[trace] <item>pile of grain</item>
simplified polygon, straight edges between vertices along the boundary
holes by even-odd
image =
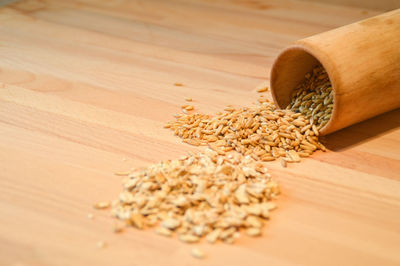
[[[316,125],[318,130],[327,124],[331,116],[333,108],[333,90],[328,76],[324,68],[320,65],[317,65],[311,72],[306,74],[304,82],[303,82],[294,90],[291,103],[287,107],[287,109],[304,115],[310,122],[312,124]]]
[[[128,224],[140,229],[157,226],[156,233],[166,236],[177,234],[180,240],[189,243],[194,243],[205,237],[210,244],[220,240],[230,244],[239,236],[242,229],[250,236],[259,236],[264,223],[269,217],[269,212],[276,207],[272,200],[278,193],[278,186],[271,178],[263,164],[255,162],[250,156],[243,156],[237,153],[226,156],[221,156],[216,152],[207,148],[204,152],[184,157],[176,160],[168,160],[131,173],[123,182],[124,188],[117,201],[113,203],[112,214]]]
[[[197,113],[176,115],[176,121],[169,122],[165,127],[170,129],[185,142],[192,145],[207,145],[212,149],[222,155],[229,151],[234,150],[244,155],[250,155],[254,160],[271,161],[283,156],[287,162],[298,162],[301,157],[307,157],[318,149],[325,150],[325,148],[318,140],[318,128],[310,123],[302,114],[294,112],[290,110],[278,110],[272,103],[265,99],[261,98],[258,105],[252,107],[236,109],[232,107],[225,108],[225,112],[219,114],[213,117],[209,115]]]
[[[318,141],[319,131],[329,120],[333,106],[333,94],[327,74],[322,67],[318,66],[310,73],[306,75],[305,81],[296,88],[291,104],[284,110],[279,110],[262,95],[255,106],[236,109],[231,106],[214,116],[194,112],[195,108],[191,105],[182,106],[183,114],[175,115],[176,120],[168,123],[165,127],[170,129],[186,143],[197,146],[208,146],[204,152],[189,155],[179,159],[164,161],[130,173],[123,183],[123,190],[112,205],[112,215],[137,228],[156,227],[155,232],[164,236],[171,236],[176,234],[181,241],[189,243],[197,242],[204,237],[210,244],[219,240],[232,244],[242,231],[251,236],[261,236],[261,228],[269,217],[269,212],[277,207],[273,201],[279,193],[277,184],[272,180],[266,168],[260,161],[271,161],[283,156],[283,167],[288,162],[299,162],[301,157],[307,157],[317,150],[325,151],[325,147]],[[194,249],[191,255],[203,259],[204,255],[200,250]],[[108,207],[105,203],[94,206],[99,209]],[[268,90],[264,85],[258,92],[264,92]],[[191,102],[191,97],[185,100]],[[120,227],[114,232],[120,232]]]

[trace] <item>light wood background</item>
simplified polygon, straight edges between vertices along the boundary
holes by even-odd
[[[292,41],[375,15],[373,11],[292,1],[164,0],[138,1],[33,1],[21,1],[0,10],[0,265],[303,265],[400,265],[400,110],[393,111],[341,131],[327,137],[329,153],[320,152],[298,164],[291,164],[284,170],[277,161],[267,164],[281,185],[282,194],[278,202],[279,207],[266,227],[262,238],[254,239],[243,237],[234,245],[202,243],[198,245],[208,254],[206,260],[200,261],[189,256],[192,246],[145,231],[130,229],[118,236],[112,232],[113,219],[106,212],[92,210],[92,204],[97,201],[117,198],[122,179],[112,173],[178,156],[195,149],[183,143],[162,126],[184,102],[184,97],[193,97],[196,108],[204,112],[216,112],[228,104],[243,106],[251,104],[258,98],[254,88],[267,78],[273,59],[281,49]],[[102,250],[96,247],[97,241],[105,241],[108,246]],[[87,219],[88,213],[94,213],[94,220]],[[182,87],[172,86],[176,82],[184,83]]]
[[[380,1],[374,0],[302,0],[305,1],[319,3],[325,3],[335,5],[342,5],[355,7],[362,8],[367,8],[378,10],[387,11],[395,9],[400,8],[400,1],[398,0],[378,0]]]

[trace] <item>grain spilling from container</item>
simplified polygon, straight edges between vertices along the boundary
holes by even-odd
[[[309,120],[315,134],[318,135],[318,131],[327,124],[331,116],[333,108],[333,92],[331,83],[325,69],[320,65],[318,65],[310,72],[306,74],[303,82],[296,87],[293,93],[291,102],[286,108],[293,111],[293,112],[300,113],[305,116],[305,118]]]
[[[296,113],[290,110],[279,110],[268,100],[263,98],[259,104],[251,107],[235,108],[231,106],[226,107],[224,112],[214,116],[198,113],[176,115],[176,120],[166,124],[165,127],[170,129],[186,143],[197,146],[208,146],[220,155],[224,155],[228,152],[234,150],[244,155],[250,155],[253,159],[263,161],[272,161],[280,157],[284,157],[287,162],[298,162],[300,157],[307,157],[317,150],[326,150],[323,144],[319,142],[318,137],[319,133],[318,128],[300,113]]]
[[[274,200],[279,193],[278,184],[271,177],[263,163],[281,158],[281,167],[287,167],[287,163],[300,162],[302,157],[307,157],[317,150],[325,150],[325,146],[318,141],[319,130],[329,119],[332,108],[332,95],[329,80],[323,69],[317,67],[305,77],[305,81],[295,90],[292,103],[284,110],[278,110],[262,93],[255,106],[239,108],[229,105],[214,116],[198,113],[188,113],[195,110],[194,105],[181,105],[182,114],[174,114],[175,119],[164,126],[170,129],[186,143],[195,146],[207,146],[204,151],[174,160],[168,160],[140,169],[134,169],[130,172],[121,172],[116,174],[125,177],[119,199],[112,202],[112,215],[136,229],[155,228],[154,232],[165,237],[177,237],[180,241],[190,244],[199,242],[203,238],[210,243],[220,241],[231,244],[243,233],[252,237],[261,236],[263,227],[269,218],[270,212],[276,208]],[[205,254],[194,248],[191,255],[201,259]],[[269,88],[264,83],[256,91],[260,93],[266,92]],[[108,208],[107,203],[99,203],[94,207],[101,209]],[[117,234],[123,230],[119,225],[113,229]],[[185,101],[192,102],[191,97]],[[323,117],[319,112],[325,112]]]

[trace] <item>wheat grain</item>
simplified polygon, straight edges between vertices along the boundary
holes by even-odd
[[[98,202],[96,203],[92,206],[96,209],[106,209],[110,207],[110,202]]]
[[[305,75],[305,80],[297,86],[293,92],[291,102],[286,108],[302,114],[311,122],[313,132],[317,137],[319,134],[319,130],[327,124],[331,116],[333,108],[333,92],[331,83],[325,69],[320,65],[318,65],[310,72]]]
[[[147,167],[143,169],[135,169],[123,182],[123,190],[120,194],[119,200],[112,204],[112,215],[139,229],[157,226],[156,233],[166,236],[177,234],[180,240],[187,243],[194,243],[205,237],[209,243],[213,243],[219,239],[227,243],[233,243],[238,236],[237,232],[242,229],[260,227],[260,229],[269,217],[269,212],[276,206],[271,201],[278,195],[279,191],[277,185],[272,179],[264,165],[255,161],[251,156],[244,156],[235,152],[223,157],[209,147],[203,152],[188,155],[178,159],[165,161]]]
[[[250,154],[254,159],[264,161],[271,161],[281,157],[286,157],[286,151],[306,152],[310,154],[316,150],[321,149],[319,145],[312,145],[316,148],[305,147],[301,145],[303,140],[310,136],[313,142],[318,143],[318,128],[313,126],[310,121],[301,115],[290,110],[278,110],[269,102],[265,102],[254,107],[242,108],[237,109],[231,106],[227,106],[223,112],[213,117],[208,115],[198,113],[190,114],[183,114],[167,124],[167,128],[173,130],[177,136],[184,138],[184,142],[193,145],[207,145],[221,155],[224,155],[227,151],[234,150],[244,155]]]
[[[191,251],[191,255],[196,258],[200,259],[204,259],[205,257],[205,256],[204,252],[197,248],[193,248]]]

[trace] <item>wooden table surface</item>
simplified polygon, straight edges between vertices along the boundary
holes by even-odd
[[[378,14],[374,11],[293,1],[216,0],[67,1],[19,1],[0,10],[0,265],[315,265],[400,265],[400,109],[396,110],[343,130],[327,137],[329,152],[319,152],[301,163],[282,168],[278,162],[267,163],[270,171],[280,184],[282,193],[278,201],[279,208],[265,228],[263,238],[241,237],[235,245],[202,243],[197,245],[208,254],[206,260],[197,260],[189,255],[192,246],[154,234],[151,230],[141,231],[130,229],[119,235],[112,233],[113,220],[107,211],[96,211],[91,208],[94,201],[115,199],[121,189],[121,178],[112,173],[182,155],[195,148],[183,143],[163,126],[184,102],[184,97],[193,97],[196,108],[203,112],[215,113],[227,105],[246,106],[258,99],[255,87],[268,78],[272,61],[280,50],[292,41]],[[99,249],[96,245],[98,241],[107,242],[107,248]],[[92,220],[87,218],[88,213],[95,214]],[[173,86],[176,81],[185,86]]]

